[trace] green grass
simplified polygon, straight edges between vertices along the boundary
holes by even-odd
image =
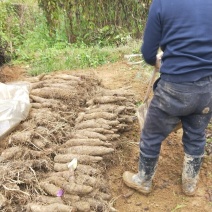
[[[44,40],[40,39],[40,42],[35,42],[40,38],[36,38],[33,42],[32,37],[27,41],[18,49],[17,54],[17,58],[12,62],[15,64],[22,64],[29,65],[29,74],[34,76],[38,75],[42,73],[47,73],[59,70],[72,70],[81,68],[96,67],[108,63],[115,62],[121,59],[123,59],[125,54],[131,54],[135,52],[140,50],[135,48],[137,48],[139,41],[132,41],[127,45],[122,46],[114,48],[113,46],[104,47],[94,46],[89,47],[83,44],[77,44],[71,45],[65,42],[59,41],[52,44],[48,39]]]

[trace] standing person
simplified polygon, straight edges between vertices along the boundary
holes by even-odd
[[[124,172],[123,179],[126,185],[142,193],[151,193],[152,181],[156,169],[162,141],[167,137],[180,120],[181,121],[183,130],[182,140],[185,154],[184,159],[182,177],[182,189],[185,194],[191,196],[195,194],[198,177],[206,142],[205,134],[205,130],[212,116],[212,26],[211,22],[212,18],[212,0],[153,0],[150,8],[141,51],[144,59],[150,65],[157,66],[158,61],[156,57],[159,47],[164,52],[162,59],[162,64],[160,70],[160,79],[154,92],[154,95],[149,107],[145,122],[141,134],[140,141],[139,170],[136,175],[128,171]]]

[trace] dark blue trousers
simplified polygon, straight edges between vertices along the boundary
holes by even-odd
[[[144,157],[155,158],[159,156],[162,141],[170,134],[179,121],[182,121],[183,133],[182,140],[184,147],[184,152],[195,157],[203,155],[206,142],[205,134],[205,130],[212,116],[212,76],[206,77],[198,81],[189,83],[174,83],[165,81],[160,79],[154,91],[154,95],[149,107],[143,129],[142,129],[140,141],[140,152]]]

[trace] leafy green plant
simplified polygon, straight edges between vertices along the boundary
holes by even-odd
[[[84,41],[87,45],[97,45],[104,46],[113,44],[118,45],[125,43],[125,38],[129,35],[137,38],[141,36],[146,17],[151,0],[145,0],[141,2],[140,1],[130,0],[126,2],[122,0],[116,0],[112,2],[109,0],[100,0],[97,4],[96,0],[81,0],[77,1],[69,0],[64,1],[60,0],[38,0],[40,6],[44,12],[46,18],[50,36],[54,36],[59,27],[65,30],[68,42],[73,43]]]

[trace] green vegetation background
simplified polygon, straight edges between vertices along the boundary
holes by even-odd
[[[10,64],[19,64],[29,66],[29,71],[31,75],[36,75],[58,70],[70,70],[78,68],[95,67],[110,62],[114,62],[122,58],[124,54],[140,53],[140,47],[143,29],[145,25],[146,17],[151,0],[131,0],[127,1],[121,0],[116,0],[112,1],[108,0],[29,0],[0,0],[0,56],[3,55]]]

